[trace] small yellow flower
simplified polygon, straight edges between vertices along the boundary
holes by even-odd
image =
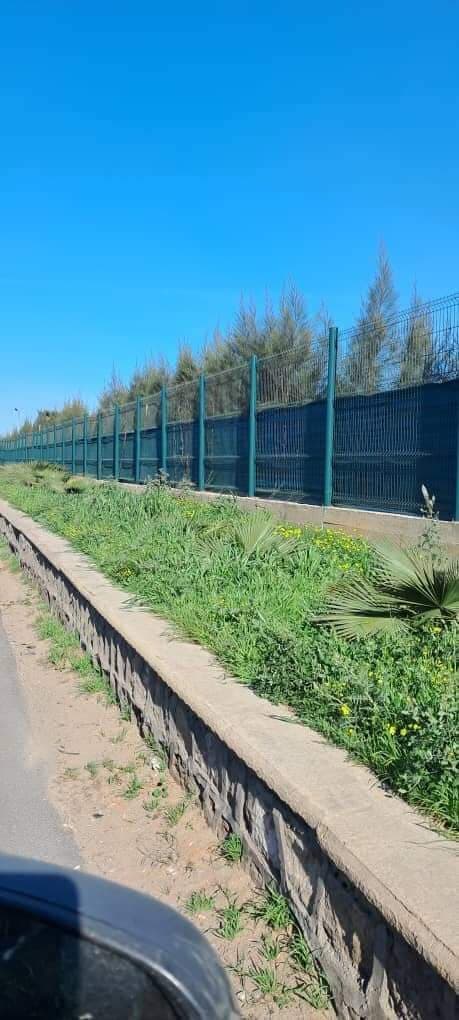
[[[345,717],[349,716],[351,714],[351,710],[349,706],[344,703],[340,706],[340,710],[341,714]]]
[[[388,727],[388,731],[390,735],[395,735],[397,731],[395,725],[389,725]]]
[[[441,627],[434,626],[433,628],[432,626],[432,633],[436,634],[441,633]]]
[[[407,728],[403,727],[400,731],[400,736],[405,736],[407,733]]]

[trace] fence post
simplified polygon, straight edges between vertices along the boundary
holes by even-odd
[[[253,354],[250,360],[249,392],[248,453],[248,495],[253,497],[255,493],[256,477],[256,416],[257,384],[257,358]]]
[[[142,411],[141,404],[141,397],[137,396],[136,400],[135,421],[135,481],[138,485],[140,483],[141,469],[141,415]]]
[[[165,477],[167,475],[167,388],[163,385],[161,392],[161,471]]]
[[[74,475],[76,470],[76,458],[75,435],[75,419],[76,418],[72,417],[72,475]]]
[[[205,374],[199,375],[199,390],[198,445],[198,489],[202,492],[205,488]]]
[[[329,332],[328,355],[328,372],[327,395],[326,411],[325,444],[324,485],[324,506],[330,506],[332,502],[333,488],[333,459],[334,425],[335,388],[336,380],[336,366],[338,331],[337,327],[330,327]]]
[[[455,512],[454,519],[459,522],[459,395],[456,404],[456,414],[457,418],[456,421],[456,477],[455,500]]]
[[[115,480],[119,480],[119,439],[120,413],[119,406],[116,404],[114,411],[113,450],[113,471]]]
[[[83,420],[82,446],[82,470],[84,476],[87,472],[87,415],[84,415]]]
[[[56,424],[54,421],[54,454],[53,463],[55,464],[57,460],[57,451],[56,430]],[[27,460],[27,456],[26,454],[26,458]]]
[[[101,430],[102,422],[102,417],[101,412],[98,412],[97,419],[97,478],[101,480],[102,474],[102,434]]]

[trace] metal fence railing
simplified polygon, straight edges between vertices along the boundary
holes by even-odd
[[[391,319],[360,323],[353,329],[339,333],[335,327],[307,345],[294,347],[286,352],[237,364],[228,370],[168,388],[104,412],[0,440],[0,461],[42,460],[60,464],[72,472],[142,483],[162,472],[175,484],[187,480],[199,488],[294,500],[404,513],[419,513],[422,483],[435,494],[440,517],[459,520],[459,293],[444,299],[421,305]]]

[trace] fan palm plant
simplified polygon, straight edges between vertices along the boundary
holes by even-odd
[[[204,542],[208,544],[209,538],[222,537],[228,537],[237,547],[245,560],[258,556],[262,556],[275,551],[282,557],[286,557],[293,553],[298,544],[298,538],[294,536],[284,536],[279,529],[279,521],[272,515],[262,510],[257,510],[250,513],[242,514],[230,520],[224,519],[204,528],[203,534]]]
[[[342,636],[350,639],[380,632],[393,632],[427,620],[447,622],[457,621],[459,617],[459,560],[441,564],[432,556],[417,550],[405,550],[388,546],[378,546],[376,556],[376,561],[371,578],[353,577],[337,583],[330,589],[325,613],[317,618],[317,622],[332,625]]]

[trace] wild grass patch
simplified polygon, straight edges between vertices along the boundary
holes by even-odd
[[[149,486],[140,496],[117,486],[92,486],[79,493],[47,481],[45,476],[31,484],[21,482],[19,467],[0,470],[0,494],[85,552],[105,574],[159,614],[169,619],[181,632],[214,652],[228,671],[274,703],[288,704],[299,718],[372,769],[388,787],[431,816],[452,833],[459,831],[459,797],[456,784],[458,713],[456,670],[457,652],[457,623],[426,618],[416,626],[385,633],[371,633],[350,641],[334,627],[316,623],[326,613],[330,588],[348,578],[370,580],[375,567],[375,551],[367,542],[338,532],[269,521],[258,533],[242,511],[229,501],[206,504],[171,494],[166,486]]]

